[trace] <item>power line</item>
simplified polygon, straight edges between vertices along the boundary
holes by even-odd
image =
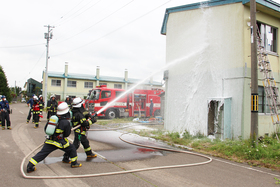
[[[134,22],[151,13],[157,9],[170,2],[171,1],[173,0],[170,0],[161,5],[146,13],[131,21],[126,24],[125,24],[122,26],[104,35],[86,44],[76,48],[67,52],[54,55],[51,56],[55,57],[53,56],[58,56],[72,52],[78,49],[82,48],[95,42],[109,35],[110,35],[115,32],[129,25]]]
[[[55,20],[53,24],[50,25],[55,25],[56,23],[57,22],[58,22],[62,19],[68,14],[69,14],[70,11],[71,12],[73,10],[83,2],[85,0],[82,0],[77,4],[70,10],[65,14],[62,16],[56,21]]]
[[[59,25],[60,26],[69,21],[70,20],[71,20],[84,13],[91,8],[97,4],[101,1],[103,0],[99,0],[99,1],[90,6],[86,9],[77,15],[71,18],[71,15],[67,18],[63,20],[62,21]],[[74,15],[86,6],[92,2],[90,2],[88,3],[82,7],[72,14],[73,15]]]
[[[95,26],[100,23],[106,19],[110,17],[125,7],[134,1],[135,0],[133,0],[129,2],[118,9],[112,13],[105,17],[100,20],[89,27],[85,29],[74,35],[70,36],[70,37],[63,40],[59,42],[55,43],[55,44],[63,42],[72,38],[78,35],[91,28],[94,26]]]
[[[42,45],[46,45],[43,43],[39,44],[33,44],[29,45],[15,46],[4,46],[0,47],[1,48],[19,48],[30,47]]]
[[[25,80],[28,76],[34,69],[37,65],[43,56],[45,52],[45,50],[44,50],[40,57],[37,61],[36,63],[31,70],[28,75],[25,76],[23,80]]]

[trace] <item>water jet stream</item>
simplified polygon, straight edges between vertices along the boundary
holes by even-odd
[[[108,103],[102,108],[98,111],[97,112],[96,114],[99,114],[115,103],[117,101],[126,94],[132,91],[138,86],[143,83],[151,77],[160,72],[166,70],[170,67],[187,59],[190,58],[195,55],[198,54],[202,53],[206,48],[209,45],[204,45],[201,49],[194,51],[186,56],[180,59],[174,60],[174,61],[167,64],[158,70],[154,72],[150,75],[140,81],[124,92],[112,101]]]

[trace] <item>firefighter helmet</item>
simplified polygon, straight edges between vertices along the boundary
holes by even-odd
[[[50,97],[50,99],[54,97],[55,99],[55,95],[53,93]]]
[[[79,97],[78,97],[74,99],[73,102],[72,106],[75,108],[80,108],[84,102],[84,100],[83,100]]]
[[[59,104],[57,108],[57,115],[62,115],[68,113],[69,109],[68,104],[65,102],[63,102]]]
[[[38,98],[35,94],[35,96],[33,96],[33,100],[38,100]]]

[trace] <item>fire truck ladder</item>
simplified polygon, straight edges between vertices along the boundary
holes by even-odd
[[[276,129],[276,124],[280,125],[278,110],[279,106],[279,90],[273,75],[273,70],[272,72],[270,61],[269,63],[268,55],[263,45],[262,44],[262,40],[260,36],[261,36],[259,31],[258,29],[257,40],[257,44],[258,60],[258,64],[260,72],[263,74],[263,84],[266,96],[267,104],[269,106],[272,122],[275,129],[276,136],[278,141],[280,141],[279,140]]]

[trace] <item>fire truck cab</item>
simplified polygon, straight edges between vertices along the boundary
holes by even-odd
[[[97,112],[102,109],[102,112],[98,112],[98,116],[102,116],[111,119],[118,117],[151,117],[150,113],[150,109],[151,99],[153,100],[153,105],[152,116],[160,116],[160,98],[158,95],[165,91],[160,89],[154,90],[145,90],[137,89],[133,91],[128,93],[123,89],[115,89],[109,88],[105,85],[101,85],[96,87],[96,88],[89,91],[87,98],[85,102],[85,109],[90,112]],[[101,108],[105,107],[105,109]]]

